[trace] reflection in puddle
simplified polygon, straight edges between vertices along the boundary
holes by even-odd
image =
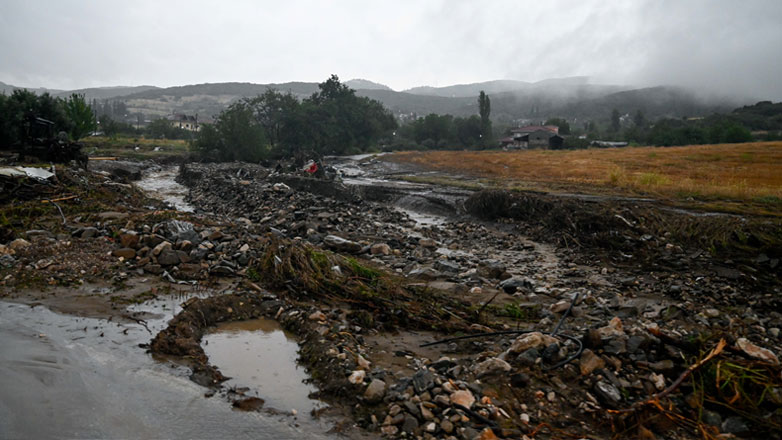
[[[246,321],[222,323],[209,333],[204,336],[202,344],[211,364],[217,367],[226,376],[232,378],[223,384],[229,387],[250,387],[249,395],[260,397],[266,401],[265,407],[283,411],[297,410],[299,412],[306,412],[326,406],[322,402],[311,399],[307,396],[317,390],[314,386],[303,382],[308,378],[303,368],[296,363],[298,346],[295,340],[281,329],[278,322],[270,319],[258,319]]]

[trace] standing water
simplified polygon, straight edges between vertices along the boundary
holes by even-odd
[[[203,338],[202,346],[209,359],[210,364],[218,367],[223,374],[231,378],[223,385],[240,388],[247,387],[251,390],[246,394],[265,400],[264,407],[282,412],[288,412],[292,410],[303,413],[324,407],[326,405],[307,397],[317,389],[313,386],[305,383],[307,376],[303,369],[296,364],[298,345],[291,335],[282,330],[278,322],[270,319],[256,319],[254,320],[222,323]]]

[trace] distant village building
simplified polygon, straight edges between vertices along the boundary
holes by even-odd
[[[559,135],[559,127],[551,125],[530,125],[523,127],[511,130],[511,136],[501,139],[500,143],[503,148],[510,149],[543,148],[562,148],[565,139]]]
[[[175,114],[168,117],[169,122],[171,123],[172,127],[178,128],[189,131],[193,131],[197,132],[200,131],[200,127],[198,119],[198,115],[192,116],[184,114]]]

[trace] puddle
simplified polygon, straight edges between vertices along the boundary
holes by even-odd
[[[227,401],[217,396],[205,399],[205,389],[189,380],[189,369],[169,363],[156,361],[137,344],[149,342],[151,335],[141,325],[120,323],[99,319],[74,317],[55,313],[43,307],[33,307],[0,301],[0,438],[231,438],[242,439],[265,438],[293,439],[308,438],[334,438],[326,433],[331,427],[304,414],[294,417],[233,410]],[[165,311],[158,309],[162,319],[148,320],[151,329],[161,328],[177,306],[168,303]]]
[[[175,181],[179,171],[179,166],[169,166],[158,170],[145,173],[142,178],[135,184],[140,188],[149,193],[150,196],[168,203],[178,210],[184,212],[193,212],[195,209],[184,200],[189,190]]]
[[[203,337],[202,346],[209,359],[210,364],[216,366],[226,376],[232,378],[223,384],[228,387],[249,388],[248,395],[265,399],[265,408],[272,408],[281,412],[289,412],[294,409],[301,414],[325,407],[324,403],[307,397],[317,389],[312,385],[305,383],[307,376],[303,368],[296,363],[297,359],[298,344],[294,338],[282,329],[277,321],[265,318],[246,321],[222,323]]]

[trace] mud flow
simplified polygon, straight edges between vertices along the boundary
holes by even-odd
[[[283,412],[309,413],[313,410],[325,407],[324,403],[307,397],[317,389],[304,381],[308,378],[303,368],[296,364],[298,347],[296,340],[281,328],[278,322],[271,319],[262,318],[246,321],[221,323],[206,334],[202,341],[202,346],[212,365],[218,367],[223,374],[231,378],[222,385],[236,389],[250,388],[244,395],[262,398],[265,402],[265,408]]]

